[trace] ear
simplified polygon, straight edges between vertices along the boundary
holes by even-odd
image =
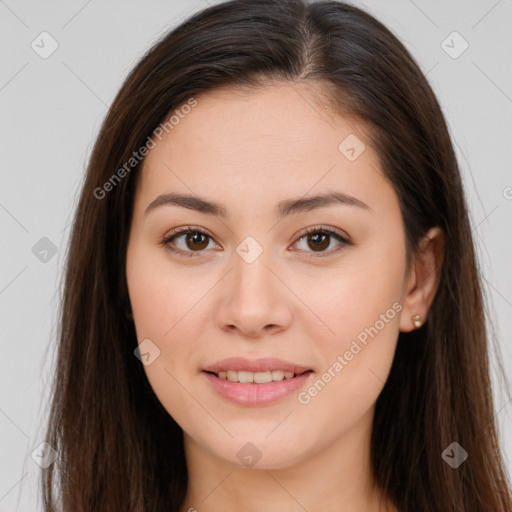
[[[403,306],[400,322],[400,331],[409,332],[417,328],[414,324],[412,317],[419,314],[423,325],[426,321],[429,309],[437,290],[445,251],[445,238],[443,230],[437,226],[429,229],[420,242],[418,249],[412,260],[409,274],[406,279],[406,287],[404,291]]]

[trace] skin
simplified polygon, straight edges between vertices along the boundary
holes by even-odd
[[[405,235],[397,194],[381,174],[378,157],[367,142],[365,151],[354,161],[349,161],[337,148],[350,133],[365,141],[363,133],[354,122],[340,117],[330,119],[315,101],[314,91],[302,85],[280,84],[244,94],[230,89],[218,89],[196,97],[198,104],[147,154],[137,187],[126,264],[129,293],[139,343],[149,337],[161,354],[144,370],[159,400],[183,429],[190,487],[182,511],[354,511],[395,510],[378,491],[371,476],[369,444],[375,403],[388,376],[399,332],[414,330],[411,316],[419,313],[424,322],[436,290],[444,243],[440,228],[430,229],[408,273],[406,269]],[[225,357],[277,357],[312,368],[315,372],[301,390],[306,389],[348,349],[357,335],[373,324],[397,301],[402,308],[308,404],[299,403],[296,392],[270,405],[251,407],[231,404],[216,393],[201,371],[205,366]],[[275,207],[280,201],[329,191],[343,192],[365,202],[370,208],[333,204],[279,219]],[[176,205],[158,206],[145,215],[145,209],[158,195],[171,192],[190,194],[225,204],[229,217],[225,219]],[[175,255],[160,243],[173,228],[191,225],[207,231],[211,238],[188,242],[184,234],[171,241],[180,250],[196,253],[191,257]],[[333,237],[319,251],[303,228],[324,226],[352,239],[355,245],[344,245]],[[247,263],[235,250],[248,235],[256,239],[264,251],[253,263]],[[262,457],[252,468],[243,464],[236,453],[250,441]]]

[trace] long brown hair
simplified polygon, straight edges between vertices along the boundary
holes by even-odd
[[[425,325],[412,333],[400,333],[392,370],[376,405],[372,443],[372,465],[377,482],[400,511],[511,512],[512,499],[497,440],[490,380],[484,303],[467,208],[458,165],[442,111],[427,80],[407,50],[389,30],[366,12],[342,2],[293,0],[234,0],[205,8],[168,33],[148,51],[125,80],[104,121],[89,162],[71,233],[59,323],[58,353],[46,441],[58,451],[57,461],[42,473],[44,511],[86,511],[180,511],[188,483],[182,431],[157,399],[134,352],[138,344],[130,315],[125,273],[126,247],[140,162],[126,164],[171,112],[198,94],[226,85],[238,88],[259,88],[273,81],[311,84],[327,112],[351,116],[367,127],[369,142],[379,156],[382,170],[399,196],[410,262],[421,236],[432,226],[440,226],[446,234],[446,246],[439,286]],[[468,454],[468,460],[455,469],[444,461],[441,452],[456,440]]]

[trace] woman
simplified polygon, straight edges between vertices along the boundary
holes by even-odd
[[[237,0],[206,8],[171,31],[146,54],[125,81],[108,114],[93,151],[71,235],[61,321],[58,364],[47,440],[59,453],[59,459],[43,473],[43,501],[49,512],[61,498],[64,510],[203,511],[222,510],[510,511],[512,503],[494,424],[481,286],[460,173],[443,114],[427,81],[406,49],[383,25],[362,10],[340,2]]]

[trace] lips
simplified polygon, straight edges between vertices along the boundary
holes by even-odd
[[[314,371],[308,367],[280,359],[272,358],[267,358],[255,360],[250,360],[242,358],[229,358],[217,362],[204,368],[202,372],[215,391],[225,399],[238,405],[249,406],[263,406],[277,401],[289,395],[307,383]]]

